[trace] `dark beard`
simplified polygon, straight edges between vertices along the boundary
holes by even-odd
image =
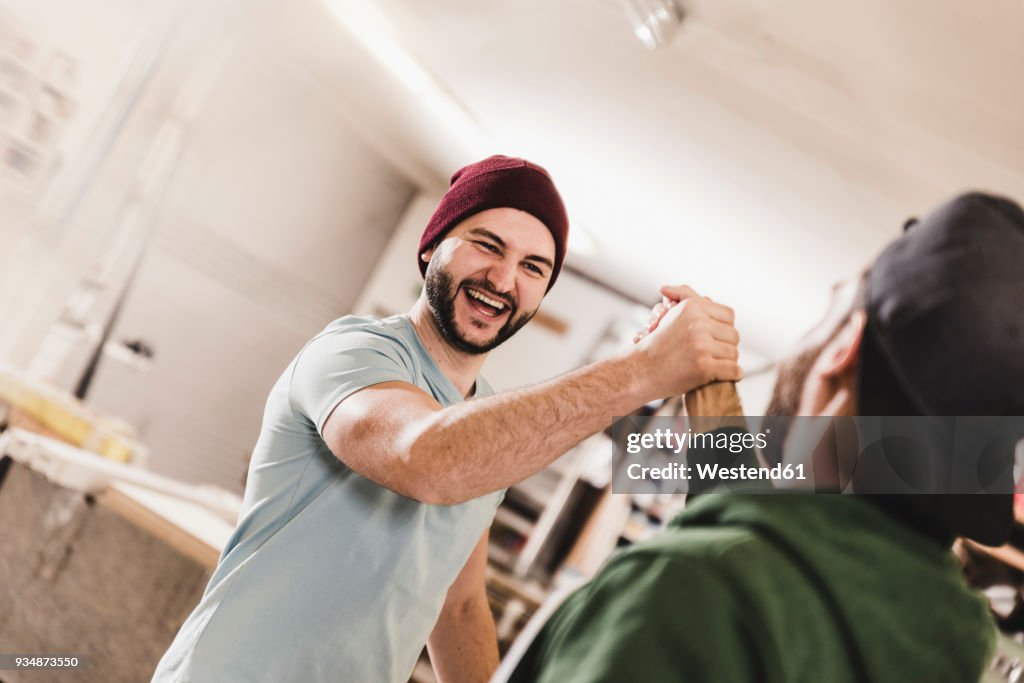
[[[447,342],[460,351],[474,355],[480,355],[488,352],[505,342],[533,318],[535,311],[517,317],[518,307],[510,297],[496,292],[484,282],[476,280],[465,280],[457,288],[448,272],[439,267],[428,267],[425,282],[425,289],[428,303],[443,337]],[[455,320],[455,300],[461,289],[467,285],[484,292],[489,296],[505,302],[510,307],[509,318],[489,342],[478,344],[466,339],[458,329]]]
[[[762,452],[770,467],[782,462],[784,444],[789,432],[792,420],[798,413],[804,386],[816,360],[824,350],[837,336],[850,320],[853,310],[844,315],[827,336],[825,340],[801,352],[794,357],[779,364],[777,377],[761,429],[770,429],[767,446]]]
[[[807,378],[817,358],[830,340],[802,352],[795,357],[780,364],[776,380],[761,429],[767,431],[767,445],[762,454],[770,467],[780,463],[783,456],[783,447],[788,434],[792,418],[796,416],[799,409],[802,392]]]

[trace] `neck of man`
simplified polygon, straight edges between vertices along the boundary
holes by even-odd
[[[418,336],[424,347],[443,373],[464,397],[468,397],[473,392],[477,377],[488,354],[469,354],[455,348],[446,340],[423,293],[408,314]]]

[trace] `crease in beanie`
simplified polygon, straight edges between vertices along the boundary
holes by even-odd
[[[525,159],[500,155],[495,155],[459,169],[451,176],[449,189],[439,202],[421,237],[417,258],[421,273],[425,276],[427,265],[420,257],[446,235],[450,229],[463,220],[482,211],[498,208],[514,208],[530,213],[547,227],[555,242],[555,257],[547,291],[551,289],[558,276],[565,257],[568,237],[568,219],[564,204],[548,172],[542,167]]]

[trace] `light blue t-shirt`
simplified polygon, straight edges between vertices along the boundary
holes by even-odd
[[[303,682],[406,683],[439,614],[448,590],[491,520],[504,492],[497,492],[454,506],[427,505],[397,494],[355,473],[331,453],[320,435],[328,416],[344,398],[365,387],[392,380],[416,384],[446,407],[464,399],[427,353],[407,316],[378,319],[347,316],[335,321],[306,345],[277,381],[267,401],[261,432],[251,462],[241,516],[202,598],[163,657],[152,680],[162,682],[299,681]],[[492,389],[478,378],[475,397],[491,395]]]

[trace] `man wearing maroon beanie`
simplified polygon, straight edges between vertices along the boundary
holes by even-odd
[[[529,322],[558,276],[566,251],[568,220],[560,196],[546,170],[524,159],[494,156],[457,171],[424,232],[416,255],[426,285],[410,312],[384,319],[347,316],[333,322],[303,348],[272,390],[251,462],[242,514],[201,601],[162,660],[154,681],[268,680],[406,682],[425,643],[440,681],[487,681],[498,663],[497,640],[484,586],[489,525],[506,488],[536,473],[584,438],[652,400],[688,391],[711,381],[740,378],[732,309],[693,295],[671,310],[654,333],[619,355],[535,386],[495,395],[479,373],[487,353]]]
[[[565,256],[568,233],[568,218],[560,196],[547,172],[541,167],[523,159],[495,155],[459,170],[452,176],[450,186],[424,230],[418,250],[420,271],[425,277],[425,291],[434,323],[449,344],[469,355],[483,354],[500,345],[531,319],[544,295],[555,283]],[[497,273],[497,278],[470,277],[455,291],[451,272],[440,268],[428,271],[436,247],[453,232],[476,244],[479,252],[506,248],[505,240],[491,229],[491,221],[507,228],[516,238],[529,236],[536,253],[525,254],[519,269],[526,272],[526,285],[520,293],[528,295],[531,308],[523,308],[514,291],[498,291],[499,287],[508,283],[509,273]],[[477,318],[462,329],[455,323],[455,308],[462,302],[476,312]],[[468,231],[458,230],[473,222]]]

